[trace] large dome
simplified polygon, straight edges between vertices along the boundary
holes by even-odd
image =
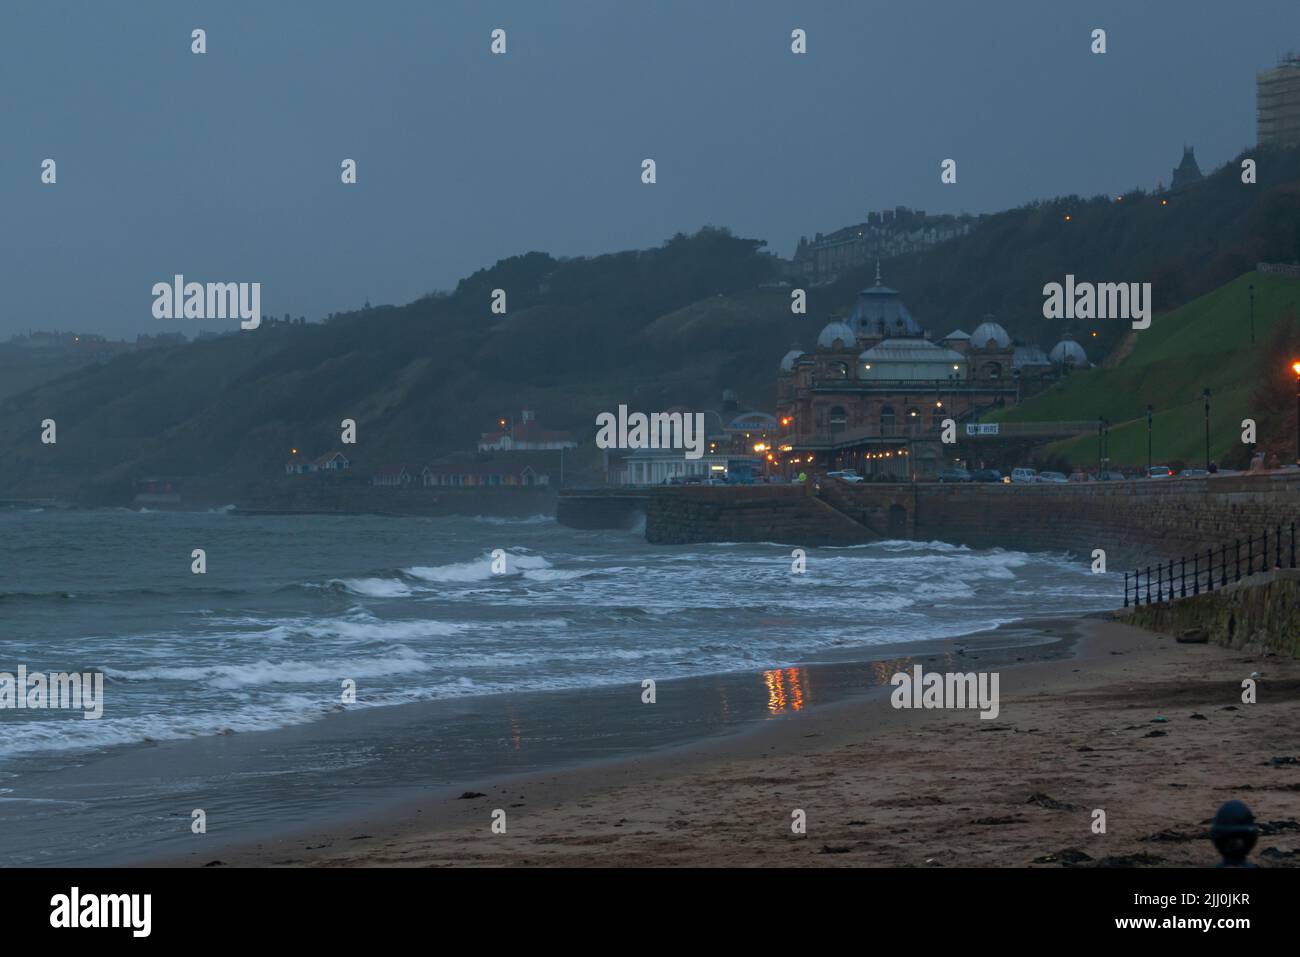
[[[882,284],[878,262],[875,286],[862,289],[848,320],[849,325],[863,338],[921,337],[923,331],[902,301],[898,291]]]
[[[1011,344],[1011,340],[1005,329],[998,323],[991,321],[985,321],[976,327],[970,338],[972,347],[978,349],[984,349],[989,347],[989,341],[995,342],[994,349],[1007,349]]]
[[[805,354],[802,350],[792,349],[782,358],[779,369],[783,372],[792,372],[796,361]]]
[[[1067,334],[1050,350],[1049,357],[1052,362],[1058,364],[1070,364],[1078,366],[1086,366],[1088,361],[1085,352],[1080,344]]]
[[[817,343],[819,347],[828,349],[836,348],[835,343],[837,339],[841,344],[838,348],[853,348],[857,342],[853,328],[842,321],[836,320],[827,324],[818,335]]]

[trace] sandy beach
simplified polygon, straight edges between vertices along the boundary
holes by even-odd
[[[852,700],[796,713],[745,732],[638,758],[488,781],[460,795],[441,794],[340,827],[221,850],[198,851],[165,863],[214,866],[1108,866],[1206,866],[1218,860],[1204,832],[1218,805],[1234,797],[1246,800],[1265,827],[1252,859],[1267,867],[1300,863],[1300,826],[1295,819],[1300,787],[1300,664],[1292,660],[1173,640],[1112,621],[1082,619],[1068,624],[1078,633],[1073,656],[1001,668],[1001,714],[982,721],[976,711],[894,709],[883,687]],[[1241,681],[1258,672],[1258,703],[1242,704]],[[978,671],[979,663],[950,656],[951,664],[926,670]],[[791,832],[794,811],[806,813],[806,835]],[[492,833],[493,811],[505,811],[506,833]],[[1105,833],[1093,833],[1094,809],[1105,811]]]

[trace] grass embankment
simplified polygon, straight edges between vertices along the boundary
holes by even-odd
[[[1294,316],[1300,299],[1300,281],[1251,272],[1178,309],[1155,317],[1149,329],[1138,331],[1131,352],[1114,367],[1075,372],[1018,407],[990,416],[989,421],[1032,422],[1105,418],[1110,422],[1109,453],[1112,467],[1145,467],[1147,459],[1146,405],[1153,405],[1152,456],[1156,464],[1180,462],[1198,466],[1205,458],[1205,419],[1202,388],[1211,389],[1209,457],[1216,462],[1241,452],[1242,419],[1260,417],[1251,407],[1262,371],[1274,364],[1288,365],[1296,357],[1268,355],[1268,341],[1287,315]],[[1051,443],[1045,451],[1082,465],[1096,463],[1098,441],[1096,433]],[[1250,342],[1249,285],[1255,286],[1255,345]]]

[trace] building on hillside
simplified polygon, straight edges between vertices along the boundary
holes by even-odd
[[[454,463],[450,464],[432,464],[424,467],[421,473],[421,484],[426,487],[532,487],[549,485],[549,475],[535,471],[531,466],[520,467],[502,463]]]
[[[1018,404],[1022,396],[1075,367],[1088,366],[1083,347],[1066,335],[1047,354],[1037,345],[1018,345],[992,316],[985,316],[970,335],[958,329],[935,342],[910,313],[897,291],[883,285],[878,266],[875,286],[862,290],[849,317],[829,321],[819,334],[812,352],[790,349],[779,363],[776,412],[782,432],[774,440],[773,466],[790,475],[809,469],[853,468],[865,475],[924,478],[943,466],[942,423],[950,417],[957,424],[998,408]]]
[[[524,451],[569,449],[577,446],[576,438],[570,432],[543,429],[536,421],[532,410],[523,410],[518,423],[508,419],[499,419],[497,431],[482,434],[478,443],[478,451]]]
[[[1257,145],[1268,147],[1289,148],[1300,146],[1300,56],[1290,53],[1280,58],[1275,68],[1257,73]]]
[[[371,485],[378,487],[404,487],[410,485],[413,477],[409,471],[403,466],[385,466],[378,469],[371,477]]]
[[[294,448],[292,457],[285,465],[285,473],[291,475],[298,475],[326,471],[340,471],[350,468],[350,460],[342,453],[337,451],[324,454],[312,460],[298,454],[298,450]]]
[[[312,462],[308,468],[311,472],[334,471],[341,471],[350,468],[350,461],[342,452],[334,451],[320,456]]]
[[[930,247],[967,234],[978,219],[968,215],[928,215],[923,211],[900,206],[892,210],[869,213],[866,221],[828,234],[817,233],[812,240],[801,236],[793,258],[792,275],[816,283],[830,282],[845,272],[868,264],[875,259],[886,258]]]
[[[1184,146],[1183,156],[1181,162],[1172,172],[1171,182],[1169,192],[1174,193],[1180,192],[1202,180],[1203,176],[1195,157],[1193,147]]]

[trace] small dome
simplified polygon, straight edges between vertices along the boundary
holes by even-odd
[[[985,321],[976,327],[970,338],[972,347],[979,349],[987,348],[990,341],[994,341],[996,349],[1007,349],[1011,343],[1009,335],[1001,325],[992,321]]]
[[[1078,366],[1086,366],[1088,361],[1085,352],[1080,344],[1067,334],[1050,350],[1049,357],[1054,364],[1070,364]]]
[[[941,341],[957,341],[962,340],[969,341],[972,337],[961,329],[957,329],[943,338]]]
[[[796,361],[805,354],[802,350],[792,349],[782,358],[779,369],[783,372],[792,372]]]
[[[853,348],[856,343],[856,336],[853,329],[843,321],[836,320],[827,324],[818,335],[817,343],[819,347],[828,349],[835,348],[835,342],[839,340],[842,348]]]

